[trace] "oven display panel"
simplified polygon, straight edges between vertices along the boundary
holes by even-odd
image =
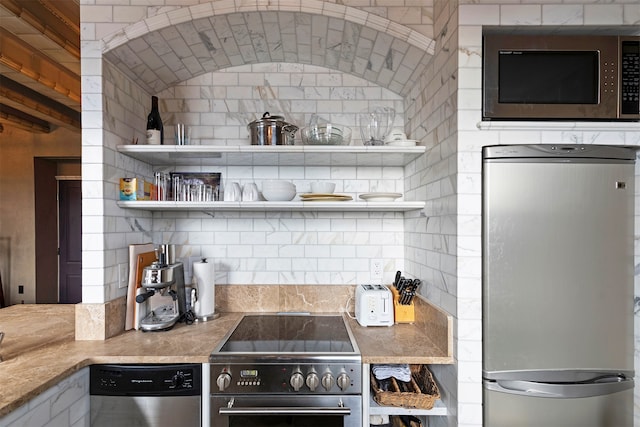
[[[257,378],[258,376],[258,370],[254,369],[246,369],[240,371],[240,377],[244,379],[250,379]]]

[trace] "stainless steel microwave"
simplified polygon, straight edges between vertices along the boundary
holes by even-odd
[[[535,35],[505,34],[484,34],[483,41],[483,120],[574,120],[640,121],[640,36]]]

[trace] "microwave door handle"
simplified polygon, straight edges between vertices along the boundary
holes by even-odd
[[[348,416],[352,414],[350,408],[344,407],[221,407],[218,411],[220,415],[307,415],[330,416],[338,415],[343,416]]]

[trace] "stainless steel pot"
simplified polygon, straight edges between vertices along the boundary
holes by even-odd
[[[247,127],[250,133],[251,145],[294,145],[295,132],[299,129],[295,125],[285,122],[283,116],[271,116],[269,112],[265,112],[262,118],[249,123]]]

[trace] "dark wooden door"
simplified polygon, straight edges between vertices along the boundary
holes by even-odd
[[[82,236],[81,181],[75,180],[61,180],[59,186],[59,302],[74,304],[82,301]]]
[[[59,299],[58,284],[58,245],[57,184],[56,180],[57,164],[55,160],[40,158],[34,158],[35,228],[36,243],[35,247],[36,299],[36,303],[43,304],[57,303]],[[23,299],[25,295],[19,295],[17,300]]]

